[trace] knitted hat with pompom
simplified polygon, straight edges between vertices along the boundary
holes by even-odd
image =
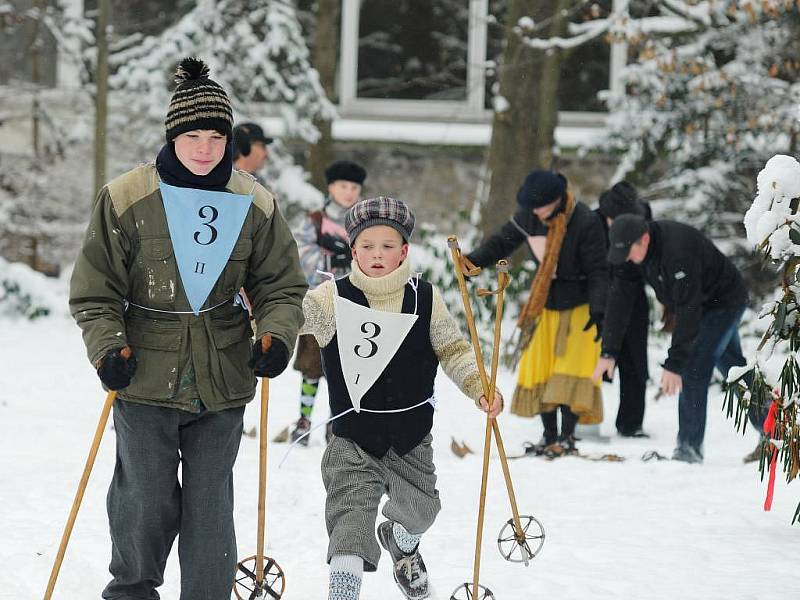
[[[167,142],[171,142],[180,134],[194,130],[215,130],[226,135],[230,139],[232,134],[233,118],[231,105],[225,90],[217,83],[209,78],[209,68],[202,60],[190,57],[182,60],[175,73],[176,89],[170,102],[165,122]]]

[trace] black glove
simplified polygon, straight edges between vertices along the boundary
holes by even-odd
[[[596,342],[600,341],[602,335],[603,319],[604,316],[603,313],[594,313],[589,315],[590,316],[586,324],[583,329],[583,331],[588,331],[592,326],[596,326],[597,330],[594,340]]]
[[[318,243],[321,247],[329,251],[334,254],[342,254],[350,252],[350,248],[346,240],[336,235],[327,233],[319,235]]]
[[[337,254],[330,257],[330,267],[334,269],[349,269],[352,259],[352,254],[345,254],[341,255]]]
[[[290,353],[283,341],[271,336],[271,343],[265,353],[262,348],[262,339],[256,340],[253,349],[253,356],[249,364],[257,377],[275,378],[287,368],[290,357]]]
[[[333,268],[348,268],[351,262],[352,256],[351,250],[346,240],[338,236],[327,233],[319,235],[318,243],[320,247],[331,252],[330,265]]]
[[[121,355],[123,348],[119,348],[110,351],[101,359],[97,367],[97,373],[103,384],[110,390],[119,390],[128,386],[136,371],[137,365],[136,358],[132,353],[127,360]]]

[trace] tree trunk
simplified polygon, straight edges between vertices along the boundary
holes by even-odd
[[[31,77],[34,87],[32,106],[32,146],[34,155],[37,159],[41,157],[40,114],[41,110],[39,98],[41,79],[40,69],[41,63],[42,38],[41,33],[41,19],[44,18],[44,1],[38,0],[33,5],[36,12],[36,16],[33,23],[33,32],[29,49],[31,57]]]
[[[109,74],[107,33],[110,9],[109,0],[98,0],[98,15],[96,31],[97,60],[95,105],[96,109],[95,128],[95,170],[94,174],[95,194],[106,182],[106,145],[107,123],[108,79]]]
[[[312,57],[314,66],[319,74],[321,84],[329,100],[333,101],[335,94],[335,80],[337,60],[339,49],[338,38],[339,32],[340,4],[339,0],[318,0],[315,11],[316,19],[316,25]],[[331,122],[319,119],[314,122],[321,135],[317,143],[309,147],[307,170],[311,173],[311,183],[321,190],[326,190],[325,169],[333,160],[334,156],[331,128]]]
[[[549,53],[545,53],[542,59],[539,83],[537,109],[536,114],[538,122],[534,147],[539,151],[538,165],[542,168],[555,168],[553,151],[555,146],[555,138],[554,133],[558,120],[558,99],[562,61],[566,59],[568,51],[554,51]],[[556,18],[547,32],[548,37],[565,36],[567,31],[567,18]],[[555,4],[555,15],[562,15],[574,4],[576,0],[558,0]]]
[[[544,37],[564,34],[567,20],[560,16],[563,10],[572,4],[575,0],[508,0],[505,34],[506,44],[502,59],[500,78],[500,95],[509,103],[509,109],[494,114],[488,161],[491,177],[491,187],[488,201],[481,209],[481,229],[485,237],[490,235],[508,219],[516,204],[516,193],[527,173],[534,169],[547,169],[551,167],[554,132],[557,121],[557,98],[562,55],[560,51],[545,52],[529,48],[514,30],[522,16],[533,17],[535,24],[553,18],[552,22],[536,35]]]

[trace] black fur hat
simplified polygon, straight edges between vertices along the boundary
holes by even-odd
[[[625,214],[630,214],[643,215],[644,212],[639,201],[638,193],[632,184],[626,181],[620,181],[600,195],[599,202],[599,212],[605,217],[615,219],[619,216]]]
[[[331,164],[325,171],[326,182],[330,184],[338,180],[350,181],[357,184],[362,185],[367,175],[366,170],[361,166],[351,161],[341,160]]]

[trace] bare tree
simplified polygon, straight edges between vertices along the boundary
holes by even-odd
[[[312,56],[312,62],[320,76],[320,83],[329,100],[334,101],[335,95],[335,82],[336,68],[339,46],[338,42],[340,10],[341,1],[337,0],[317,0],[315,10],[315,29]],[[307,169],[311,175],[311,183],[321,190],[325,190],[326,184],[324,173],[325,168],[334,159],[331,121],[318,118],[314,122],[320,133],[319,139],[313,144],[309,146]]]
[[[110,0],[98,0],[98,15],[96,33],[97,61],[95,80],[96,85],[95,108],[95,149],[94,192],[98,191],[106,183],[106,147],[108,84],[109,69],[108,56],[108,41],[107,34],[110,12]]]
[[[508,0],[505,33],[505,46],[500,67],[499,92],[496,96],[488,163],[491,174],[491,188],[488,201],[481,210],[481,229],[485,235],[492,233],[507,219],[514,205],[516,192],[525,175],[533,168],[548,168],[551,164],[558,107],[557,100],[563,51],[557,48],[541,51],[526,43],[525,36],[532,34],[543,37],[561,36],[566,31],[567,19],[562,16],[576,0]]]

